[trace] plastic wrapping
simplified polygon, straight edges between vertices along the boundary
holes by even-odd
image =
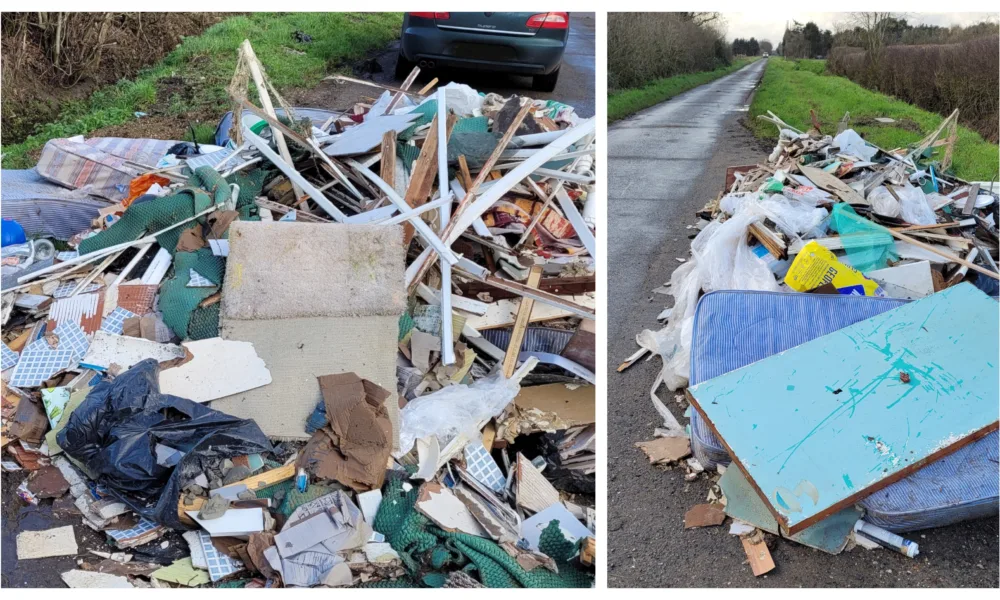
[[[868,200],[871,205],[874,212],[879,215],[891,218],[899,218],[901,208],[899,203],[884,186],[879,186],[869,194]]]
[[[238,456],[273,451],[270,442],[254,421],[238,419],[189,400],[160,393],[158,379],[159,368],[155,360],[149,359],[139,363],[111,381],[105,380],[96,385],[81,404],[69,416],[68,425],[56,435],[59,446],[71,457],[82,464],[90,477],[143,517],[172,528],[186,528],[177,515],[180,491],[211,463]],[[165,467],[158,464],[156,450],[158,444],[182,452],[184,456],[175,467]]]
[[[742,202],[733,199],[735,214],[724,222],[712,221],[692,242],[692,259],[675,270],[671,278],[671,294],[674,298],[674,305],[668,325],[658,331],[646,330],[637,335],[636,341],[640,346],[660,355],[663,361],[663,367],[651,390],[651,398],[670,431],[676,422],[655,393],[662,382],[672,391],[687,386],[690,370],[690,348],[695,307],[700,293],[726,289],[738,289],[778,291],[779,287],[768,264],[757,256],[747,241],[748,229],[750,225],[763,219],[766,214],[760,203],[753,200],[746,201],[754,195],[742,195]]]
[[[878,149],[866,144],[862,137],[852,129],[847,129],[836,136],[833,140],[833,144],[841,149],[841,153],[847,154],[869,161],[877,154]]]
[[[782,194],[791,201],[798,201],[811,206],[817,206],[821,204],[832,204],[834,201],[830,194],[826,192],[810,186],[802,185],[793,188],[787,186],[782,190]]]
[[[443,88],[445,89],[447,109],[460,116],[476,116],[483,106],[484,96],[480,95],[476,90],[465,84],[450,82]],[[436,92],[423,101],[421,105],[429,101],[437,98]]]
[[[453,385],[415,399],[406,405],[400,413],[400,451],[395,456],[406,455],[418,439],[435,436],[442,448],[459,435],[465,433],[478,439],[480,425],[501,413],[520,391],[519,381],[538,363],[537,359],[528,359],[511,379],[505,379],[500,371],[469,385]]]
[[[751,214],[768,218],[775,223],[782,232],[791,237],[802,237],[807,238],[824,236],[826,229],[826,220],[829,215],[826,209],[817,207],[813,204],[796,200],[791,200],[780,194],[765,195],[761,193],[731,193],[724,196],[720,202],[720,209],[727,213],[734,215],[741,211],[747,211]]]
[[[936,217],[934,212],[927,200],[926,196],[920,188],[907,185],[896,190],[900,200],[900,213],[902,218],[907,222],[914,225],[930,225],[936,223]]]

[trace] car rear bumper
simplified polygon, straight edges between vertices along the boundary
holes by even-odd
[[[558,68],[565,50],[565,40],[536,36],[507,36],[461,32],[422,27],[406,27],[401,36],[401,51],[406,59],[412,62],[433,61],[435,67],[461,68],[532,75],[548,74]]]

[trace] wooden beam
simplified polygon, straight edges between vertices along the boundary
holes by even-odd
[[[952,262],[960,264],[994,279],[1000,280],[1000,274],[987,269],[939,249],[933,245],[925,243],[907,235],[891,229],[886,229],[891,235],[901,240],[936,254],[945,258]]]
[[[573,296],[596,291],[596,279],[593,275],[585,277],[549,277],[541,279],[540,284],[536,287],[539,291],[561,296]],[[460,282],[458,287],[462,290],[463,295],[475,299],[481,292],[489,293],[493,301],[520,297],[520,295],[512,291],[497,288],[486,283],[473,280],[466,282]]]
[[[394,94],[383,114],[387,115],[391,114],[405,94],[413,84],[420,71],[419,66],[415,66],[403,82],[399,91]]]
[[[269,116],[277,120],[276,114],[268,91],[263,78],[260,64],[249,40],[245,39],[241,48],[258,92],[259,97],[264,110]],[[289,165],[293,164],[283,133],[279,130],[275,130],[271,132],[275,139],[281,158]],[[293,181],[293,189],[297,199],[303,195],[303,190]]]
[[[524,297],[519,305],[517,316],[503,362],[503,372],[505,378],[511,378],[516,370],[520,348],[523,342],[529,323],[535,300],[529,297]],[[526,284],[527,288],[537,288],[542,274],[542,268],[539,264],[531,268]]]
[[[410,207],[416,208],[424,204],[429,200],[434,180],[437,175],[437,145],[438,141],[437,124],[437,115],[431,122],[430,129],[422,147],[419,156],[413,164],[409,186],[406,191],[404,199]],[[415,233],[414,226],[407,222],[404,226],[404,247],[409,245]]]
[[[468,189],[471,185],[473,181],[465,155],[459,155],[458,160],[460,169],[463,188]]]
[[[381,147],[380,170],[380,178],[392,185],[395,183],[396,161],[396,143],[397,133],[394,129],[384,133]]]

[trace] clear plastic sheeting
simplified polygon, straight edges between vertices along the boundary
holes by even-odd
[[[852,129],[847,129],[836,136],[833,140],[833,144],[840,148],[841,153],[850,155],[864,160],[869,161],[878,153],[878,149],[868,145],[861,136]]]
[[[520,391],[520,380],[537,365],[538,360],[533,358],[524,362],[509,380],[504,378],[502,373],[498,372],[477,381],[471,385],[456,385],[446,387],[436,392],[419,397],[407,404],[401,411],[400,451],[395,456],[403,456],[411,450],[417,439],[435,436],[442,448],[461,434],[467,434],[472,439],[477,439],[483,423],[497,416],[510,404]]]
[[[724,222],[712,221],[692,242],[693,258],[676,270],[671,277],[671,294],[674,298],[674,306],[668,324],[659,331],[644,330],[635,338],[640,346],[661,356],[664,365],[651,390],[651,399],[665,420],[668,431],[674,427],[668,411],[655,393],[662,382],[672,391],[687,386],[690,370],[690,352],[694,312],[700,292],[734,289],[778,291],[779,287],[767,263],[755,255],[747,240],[749,226],[770,215],[760,202],[746,201],[749,196],[745,196],[732,217]]]
[[[936,217],[934,211],[928,202],[926,196],[921,188],[912,186],[906,184],[900,188],[896,188],[896,192],[900,199],[900,213],[902,218],[907,222],[914,225],[930,225],[936,223]]]
[[[827,210],[808,203],[788,199],[782,195],[775,194],[767,195],[759,193],[733,193],[725,195],[720,202],[720,207],[725,213],[734,214],[742,210],[750,210],[773,221],[782,232],[792,238],[802,237],[807,238],[821,237],[825,234],[826,228],[825,222],[829,214]]]
[[[884,186],[879,186],[869,194],[868,199],[873,211],[877,214],[885,217],[894,218],[898,218],[900,215],[901,208],[899,203]]]

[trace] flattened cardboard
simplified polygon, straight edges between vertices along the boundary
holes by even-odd
[[[381,488],[392,448],[392,428],[384,402],[392,395],[387,390],[352,373],[319,376],[319,386],[324,399],[329,425],[317,431],[303,451],[300,463],[306,465],[318,476],[336,480],[358,491]]]

